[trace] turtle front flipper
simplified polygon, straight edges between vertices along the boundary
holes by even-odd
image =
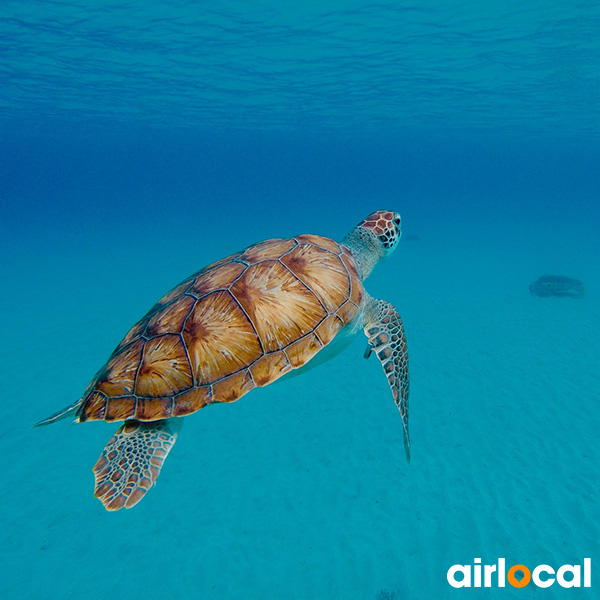
[[[364,332],[368,339],[369,345],[365,353],[365,358],[369,357],[371,351],[375,351],[387,376],[389,385],[402,419],[404,434],[404,443],[407,460],[410,461],[410,442],[408,426],[408,409],[409,387],[408,357],[405,333],[400,315],[392,305],[386,301],[369,298],[365,308],[365,321]]]
[[[95,480],[95,495],[109,511],[132,507],[140,501],[156,481],[165,459],[176,440],[182,424],[182,418],[172,418],[148,422],[127,420],[107,444],[94,468]]]

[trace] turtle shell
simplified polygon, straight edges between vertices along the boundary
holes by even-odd
[[[345,247],[328,238],[314,235],[302,235],[294,238],[267,240],[209,266],[188,278],[168,293],[131,329],[87,388],[76,415],[78,421],[95,420],[112,421],[130,419],[149,421],[190,414],[211,403],[235,401],[253,388],[267,385],[291,370],[302,366],[333,339],[337,333],[357,316],[364,292],[352,255]]]

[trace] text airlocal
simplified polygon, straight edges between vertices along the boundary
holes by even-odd
[[[539,565],[532,570],[524,565],[518,564],[511,566],[507,572],[505,558],[499,558],[497,564],[481,564],[481,558],[474,558],[474,565],[454,565],[449,568],[447,575],[448,583],[454,588],[469,587],[505,587],[507,582],[513,587],[520,588],[527,586],[530,582],[543,589],[551,586],[556,582],[563,588],[584,587],[591,587],[591,558],[584,558],[583,566],[566,564],[557,569],[545,564]]]

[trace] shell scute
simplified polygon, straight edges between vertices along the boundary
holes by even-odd
[[[185,293],[195,279],[197,274],[194,274],[175,287],[164,295],[146,314],[144,318],[152,316],[156,312],[160,310],[178,297]]]
[[[350,289],[350,278],[344,265],[339,256],[329,252],[325,252],[320,248],[310,244],[301,244],[281,258],[281,262],[317,296],[328,312],[333,312],[348,298]]]
[[[107,402],[108,401],[107,396],[97,391],[91,391],[85,398],[85,402],[82,406],[79,412],[78,418],[80,422],[88,420],[102,420],[105,418]]]
[[[171,417],[173,410],[173,398],[167,397],[156,398],[137,398],[135,413],[135,419],[142,421],[149,421]]]
[[[262,350],[251,323],[246,315],[228,291],[219,291],[206,296],[198,301],[186,321],[182,334],[186,345],[191,365],[194,385],[198,386],[212,383],[248,365],[262,355]]]
[[[177,417],[185,416],[198,410],[211,403],[212,399],[210,386],[199,386],[191,389],[177,396],[174,400],[173,412],[172,416]]]
[[[241,252],[237,252],[227,256],[212,263],[208,265],[191,277],[195,278],[200,275],[209,271],[215,267],[219,266],[223,264],[229,263],[235,260],[239,259]]]
[[[135,413],[136,398],[133,395],[120,398],[111,398],[109,402],[106,403],[106,410],[104,416],[104,420],[109,421],[119,421],[128,418]]]
[[[317,235],[309,234],[303,234],[295,237],[294,239],[301,243],[306,243],[319,247],[339,255],[342,251],[340,244],[329,238]]]
[[[192,376],[190,366],[184,346],[179,335],[167,334],[147,340],[144,347],[142,359],[137,373],[135,385],[135,394],[140,397],[160,397],[172,395],[191,387],[192,383]]]
[[[287,347],[285,351],[290,363],[293,368],[299,368],[308,362],[323,346],[318,337],[313,333],[312,333],[294,342]]]
[[[358,278],[352,277],[351,281],[350,300],[358,306],[361,306],[363,301],[364,289],[362,283]]]
[[[250,247],[241,254],[240,259],[250,264],[265,260],[277,260],[296,245],[295,239],[282,239],[277,238],[265,241]]]
[[[349,324],[355,317],[358,313],[359,310],[357,305],[355,305],[352,301],[348,300],[336,311],[336,315],[340,317],[345,325]]]
[[[336,315],[329,315],[314,331],[323,345],[328,345],[344,326],[342,319]]]
[[[164,307],[157,312],[148,320],[144,335],[147,338],[167,334],[176,334],[181,332],[185,320],[191,311],[196,301],[194,297],[183,294],[170,304]]]
[[[343,263],[351,277],[360,280],[356,265],[355,260],[351,253],[343,246],[341,257]]]
[[[264,261],[248,267],[242,276],[231,286],[230,290],[252,322],[256,329],[264,351],[271,352],[281,349],[313,330],[318,323],[326,316],[325,310],[312,291],[278,261]]]
[[[117,353],[110,359],[99,377],[99,383],[94,387],[109,397],[114,396],[119,396],[132,395],[134,391],[135,377],[141,356],[144,344],[144,340],[140,339],[125,347]]]
[[[242,396],[256,387],[254,382],[248,370],[244,369],[219,381],[212,385],[212,394],[213,402],[232,402],[238,399]]]
[[[278,351],[262,355],[249,369],[253,379],[257,386],[264,386],[274,381],[292,369],[288,359],[283,351]]]
[[[138,340],[143,333],[146,328],[149,319],[144,318],[141,320],[132,327],[115,350],[113,354],[117,353],[126,346],[132,342]]]
[[[227,262],[205,271],[201,272],[194,281],[187,291],[187,293],[192,294],[198,298],[217,290],[224,290],[230,285],[232,281],[242,273],[247,266],[240,262]]]

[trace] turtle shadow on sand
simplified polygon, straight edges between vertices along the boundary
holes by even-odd
[[[540,276],[537,280],[530,284],[529,289],[532,294],[542,297],[558,296],[563,297],[581,298],[584,294],[584,287],[582,281],[564,276],[552,275]]]

